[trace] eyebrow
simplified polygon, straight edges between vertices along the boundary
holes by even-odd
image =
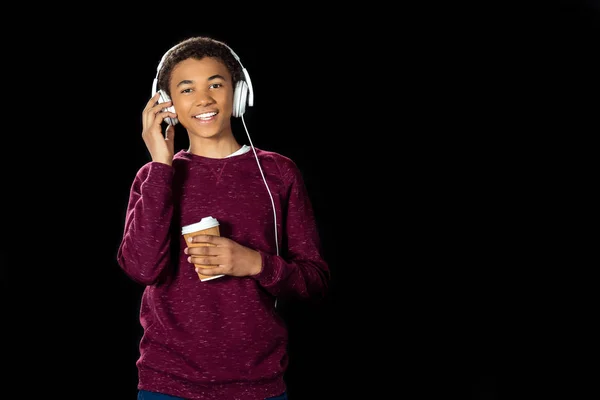
[[[216,79],[220,79],[225,80],[225,79],[222,75],[216,74],[217,75],[213,75],[208,78],[207,81],[210,81]],[[194,82],[191,80],[182,80],[175,86],[177,87],[187,84],[191,84]]]

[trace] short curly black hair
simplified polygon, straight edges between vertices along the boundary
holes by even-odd
[[[163,63],[158,74],[157,90],[162,89],[171,97],[169,85],[173,69],[176,65],[185,60],[192,58],[198,60],[208,57],[219,59],[224,63],[232,77],[232,84],[234,88],[236,84],[242,77],[242,68],[239,62],[234,56],[230,47],[224,43],[213,38],[200,36],[185,39],[168,51],[164,57]]]

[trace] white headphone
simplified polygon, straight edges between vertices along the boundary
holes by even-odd
[[[242,117],[246,110],[246,106],[251,107],[254,103],[254,93],[250,77],[245,67],[243,66],[239,57],[230,47],[223,43],[220,43],[229,49],[229,50],[241,66],[244,77],[245,78],[238,81],[234,90],[233,107],[233,117]],[[158,78],[160,72],[167,54],[178,45],[175,45],[163,55],[157,68],[157,72],[152,84],[152,97],[156,94],[157,90]],[[161,89],[160,91],[158,103],[163,103],[171,100],[165,91]],[[164,119],[168,124],[173,125],[177,124],[179,122],[177,118],[172,118],[168,117]],[[174,113],[175,111],[174,106],[169,106],[166,110]]]

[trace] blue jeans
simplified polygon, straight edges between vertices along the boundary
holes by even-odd
[[[137,400],[185,400],[185,399],[168,395],[147,391],[141,390],[138,393]],[[288,400],[287,393],[284,393],[278,396],[271,397],[264,400]]]

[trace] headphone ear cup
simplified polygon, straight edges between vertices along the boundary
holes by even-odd
[[[159,90],[159,101],[158,99],[159,104],[162,103],[166,102],[171,101],[169,96],[168,96],[164,90]],[[179,122],[177,118],[172,118],[168,117],[164,119],[168,124],[172,125],[176,125]],[[164,107],[163,111],[169,111],[175,113],[175,111],[174,106],[170,106],[165,108]]]
[[[241,117],[245,112],[246,105],[248,94],[248,85],[243,79],[237,82],[234,92],[233,105],[233,117]]]

